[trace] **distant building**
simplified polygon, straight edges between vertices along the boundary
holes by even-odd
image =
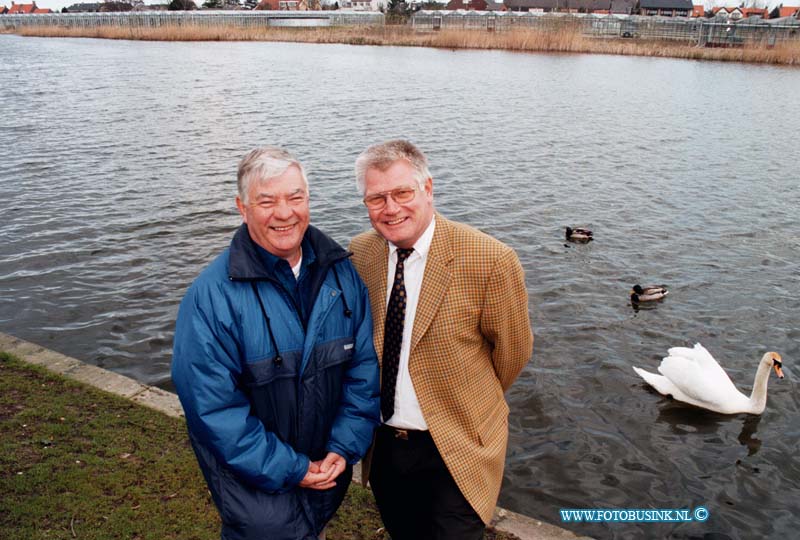
[[[594,13],[607,14],[612,12],[612,0],[504,0],[504,5],[508,11],[548,13],[554,12],[577,13]]]
[[[551,12],[556,10],[557,0],[504,0],[504,5],[508,11],[519,12]]]
[[[694,4],[692,10],[691,17],[701,18],[705,16],[705,9],[704,5],[700,4]]]
[[[492,0],[451,0],[445,7],[446,10],[458,10],[481,11],[504,11],[506,10],[505,6],[501,3],[496,2]]]
[[[611,0],[611,14],[627,14],[629,15],[635,12],[636,6],[636,0]]]
[[[773,19],[781,18],[794,17],[798,15],[800,9],[796,6],[784,6],[783,4],[779,4],[774,8],[770,12],[768,18]]]
[[[741,8],[743,18],[748,18],[750,17],[766,19],[770,17],[767,9],[763,8]]]
[[[293,11],[306,11],[310,9],[309,4],[318,5],[318,3],[313,0],[261,0],[258,5],[253,9],[258,10],[270,10]]]
[[[67,7],[66,9],[68,13],[94,12],[100,12],[101,3],[77,3]]]
[[[339,7],[346,10],[361,11],[379,11],[387,6],[387,1],[383,0],[338,0]],[[411,5],[413,3],[408,1],[407,4]]]
[[[734,21],[739,20],[743,18],[743,14],[741,9],[737,7],[715,7],[713,10],[714,16],[717,18]]]
[[[691,0],[639,0],[639,14],[645,16],[687,17],[689,17],[693,11],[693,5]]]
[[[8,10],[8,14],[30,14],[34,13],[37,8],[36,3],[34,2],[30,4],[17,4],[12,1],[12,7]]]
[[[5,14],[8,12],[8,8],[4,5],[0,5],[0,14]]]
[[[343,9],[348,9],[356,11],[373,11],[373,4],[372,0],[343,0],[340,3],[340,7]]]
[[[586,13],[609,14],[611,10],[611,0],[569,0],[567,3],[567,12],[572,13]]]

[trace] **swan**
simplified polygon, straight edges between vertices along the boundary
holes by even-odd
[[[633,366],[634,371],[661,394],[670,395],[676,400],[723,414],[736,414],[741,413],[760,414],[765,410],[767,395],[767,384],[771,367],[780,379],[784,378],[782,370],[782,357],[776,352],[767,352],[762,357],[755,376],[752,392],[749,398],[736,389],[730,378],[716,360],[701,344],[697,343],[693,348],[683,347],[675,347],[668,350],[669,356],[663,359],[657,370],[663,375],[654,374]]]
[[[666,287],[662,285],[658,286],[647,286],[643,287],[637,284],[632,287],[630,295],[631,301],[635,303],[659,300],[665,297],[669,292]]]
[[[573,228],[566,226],[565,230],[565,234],[566,240],[574,242],[583,243],[587,243],[593,240],[593,232],[587,228],[583,228],[579,227]]]

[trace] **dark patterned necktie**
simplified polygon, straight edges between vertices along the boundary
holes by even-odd
[[[381,410],[384,422],[390,419],[394,412],[395,394],[406,309],[406,293],[404,283],[404,262],[414,250],[397,248],[397,263],[393,285],[386,313],[381,378]]]

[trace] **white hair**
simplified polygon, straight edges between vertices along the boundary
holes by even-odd
[[[359,155],[355,163],[356,184],[359,192],[363,197],[365,193],[366,185],[365,175],[370,168],[376,168],[381,171],[387,170],[392,164],[401,159],[405,160],[412,166],[414,173],[414,178],[422,189],[427,181],[431,176],[426,155],[413,144],[406,140],[397,139],[388,141],[370,146]]]
[[[243,157],[238,166],[237,183],[239,197],[244,203],[248,203],[247,198],[251,184],[255,181],[261,181],[280,176],[291,166],[296,166],[300,171],[307,193],[308,191],[308,182],[304,168],[300,162],[288,151],[274,146],[266,146],[251,151]]]

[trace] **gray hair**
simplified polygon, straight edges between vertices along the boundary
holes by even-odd
[[[300,162],[288,151],[274,146],[265,146],[251,151],[242,158],[238,166],[237,181],[238,192],[241,200],[246,204],[250,186],[255,181],[261,181],[280,176],[291,166],[295,166],[300,170],[305,186],[306,192],[308,192],[308,182],[304,168]]]
[[[372,168],[376,168],[381,171],[385,171],[396,161],[402,159],[408,162],[414,170],[414,178],[422,189],[427,179],[431,177],[427,159],[423,152],[410,142],[406,140],[397,139],[388,141],[370,146],[359,155],[355,163],[356,184],[360,194],[365,195],[365,177],[368,170]]]

